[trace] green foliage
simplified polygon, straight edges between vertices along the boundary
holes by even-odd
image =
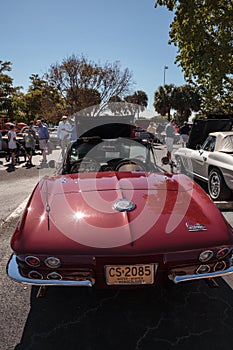
[[[163,88],[161,85],[155,93],[154,98],[154,106],[155,110],[163,116],[168,115],[168,120],[172,119],[170,118],[171,110],[176,110],[176,117],[181,124],[184,120],[188,120],[189,116],[191,115],[192,111],[196,112],[200,110],[201,102],[201,97],[196,89],[192,88],[190,85],[186,85],[179,87],[177,87],[171,84],[172,85],[165,85]]]
[[[26,93],[24,97],[25,105],[25,112],[27,116],[28,122],[32,119],[42,118],[46,119],[46,121],[54,124],[57,123],[61,116],[65,110],[65,103],[62,98],[58,91],[53,87],[48,84],[48,82],[40,78],[37,74],[30,75],[31,84],[29,87],[27,94]]]
[[[172,94],[174,87],[173,83],[169,85],[165,85],[164,87],[160,86],[154,95],[154,101],[153,105],[156,111],[162,115],[163,116],[168,115],[168,120],[170,120],[170,116],[172,107]]]
[[[164,0],[158,0],[155,6],[166,6],[169,10],[174,12],[174,19],[170,26],[170,42],[178,47],[178,52],[176,60],[183,70],[186,81],[194,84],[200,88],[203,94],[203,106],[207,108],[217,100],[221,101],[222,96],[232,98],[233,48],[232,50],[233,36],[233,4],[232,0],[194,0],[190,1],[182,0],[178,1]],[[231,92],[229,97],[227,90]],[[224,104],[230,102],[226,100]]]
[[[102,65],[89,61],[83,56],[79,58],[74,55],[64,60],[61,64],[51,65],[49,71],[41,77],[37,74],[32,74],[29,78],[31,83],[26,94],[20,92],[21,87],[13,87],[13,79],[6,72],[11,72],[11,62],[0,62],[0,113],[8,118],[17,121],[23,121],[27,123],[38,118],[44,118],[47,122],[55,124],[59,121],[61,116],[65,114],[71,115],[80,110],[87,109],[90,105],[90,115],[94,115],[100,113],[108,104],[108,102],[123,102],[119,109],[118,113],[129,109],[123,99],[127,93],[129,93],[133,84],[132,75],[127,68],[122,72],[118,62],[112,63],[106,63]],[[137,98],[139,104],[143,109],[147,104],[148,100],[146,94],[141,91],[136,91],[133,96]]]
[[[13,79],[5,72],[10,72],[11,70],[11,62],[7,61],[4,62],[0,60],[0,114],[5,115],[9,118],[11,119],[15,119],[16,121],[20,111],[20,103],[16,103],[20,101],[21,94],[20,96],[20,87],[13,87]]]
[[[143,91],[139,90],[137,91],[136,91],[131,95],[125,97],[124,99],[126,102],[139,105],[141,111],[145,110],[148,104],[148,97],[146,93]]]

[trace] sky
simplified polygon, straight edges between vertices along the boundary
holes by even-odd
[[[154,93],[164,82],[164,72],[165,70],[165,83],[180,86],[185,83],[181,69],[174,63],[177,49],[174,45],[169,45],[169,27],[174,15],[164,7],[154,8],[155,0],[70,0],[63,1],[58,0],[0,0],[1,15],[0,28],[1,35],[0,44],[0,61],[10,61],[12,70],[9,74],[13,79],[13,86],[23,86],[22,91],[26,92],[30,83],[29,77],[33,74],[43,75],[53,63],[60,63],[72,55],[79,56],[83,55],[91,61],[98,63],[114,62],[118,61],[122,70],[128,68],[132,73],[135,84],[132,88],[132,92],[140,89],[148,95],[148,109],[154,111],[153,105]],[[164,70],[165,66],[169,68]]]

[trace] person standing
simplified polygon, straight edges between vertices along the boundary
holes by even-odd
[[[68,116],[63,116],[61,121],[59,122],[57,136],[61,146],[62,152],[62,157],[64,157],[66,148],[70,140],[72,132],[72,127],[70,123],[68,122],[67,117]]]
[[[187,144],[189,139],[190,128],[187,122],[188,121],[184,121],[183,125],[179,128],[180,140],[182,147],[186,147]]]
[[[171,155],[172,153],[175,136],[176,131],[175,126],[175,120],[173,119],[166,125],[165,130],[166,136],[165,140],[167,148],[167,156],[169,160],[170,162],[171,160]]]
[[[164,141],[162,139],[162,135],[161,134],[164,130],[164,126],[162,124],[158,124],[157,128],[156,129],[158,137],[158,138],[160,141],[160,142]]]
[[[24,138],[25,140],[25,144],[26,154],[28,158],[28,160],[26,164],[27,167],[33,167],[32,160],[33,153],[35,149],[35,140],[33,135],[33,131],[29,128],[28,127],[27,133]]]
[[[71,132],[71,136],[70,140],[72,141],[76,141],[77,139],[77,131],[75,119],[73,120],[74,119],[69,119],[70,125],[71,123],[71,129],[72,127]]]
[[[11,155],[12,165],[13,166],[15,166],[15,153],[17,148],[16,139],[16,134],[14,130],[14,126],[12,123],[10,126],[10,130],[8,132],[8,148]]]
[[[32,119],[29,124],[29,130],[31,131],[34,138],[36,141],[36,127],[34,126],[34,122]]]
[[[37,120],[38,132],[39,146],[42,153],[42,167],[47,165],[47,159],[46,155],[47,143],[49,139],[49,134],[47,126],[43,124],[41,120]]]
[[[156,127],[155,129],[153,122],[150,122],[149,126],[147,128],[147,132],[151,133],[151,134],[155,135],[156,131]]]

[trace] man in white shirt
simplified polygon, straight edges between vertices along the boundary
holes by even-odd
[[[67,116],[63,116],[61,121],[59,122],[57,136],[59,140],[61,146],[62,152],[62,157],[64,156],[65,152],[67,146],[70,141],[71,136],[72,132],[72,128],[71,124],[67,121]]]
[[[14,126],[12,123],[10,126],[10,129],[8,133],[8,148],[11,155],[12,160],[12,164],[14,167],[15,163],[15,153],[17,148],[16,139],[16,134],[14,130]]]

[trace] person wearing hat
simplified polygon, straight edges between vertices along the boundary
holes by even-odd
[[[68,116],[63,116],[61,121],[59,122],[57,134],[58,139],[61,146],[62,153],[62,157],[64,157],[66,148],[70,140],[72,132],[72,127],[70,123],[68,122],[67,117]]]

